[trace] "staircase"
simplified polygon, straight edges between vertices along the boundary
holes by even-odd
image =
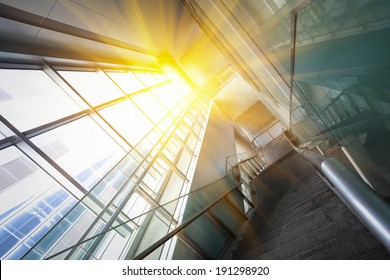
[[[232,254],[232,259],[390,259],[390,255],[386,250],[330,189],[302,156],[295,152],[291,152],[264,170],[252,183],[256,190],[259,202],[248,220]]]

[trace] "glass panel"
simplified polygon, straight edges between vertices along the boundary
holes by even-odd
[[[271,1],[267,0],[253,1],[246,1],[234,0],[232,1],[226,1],[229,7],[230,11],[234,16],[244,27],[254,41],[274,67],[281,75],[284,80],[288,83],[290,72],[290,57],[291,35],[291,25],[290,21],[291,15],[291,9],[295,7],[301,0],[285,0]]]
[[[113,80],[126,94],[130,94],[141,90],[145,87],[140,81],[137,77],[135,77],[133,73],[129,72],[107,72],[107,73]]]
[[[92,106],[95,106],[116,98],[123,96],[123,93],[119,89],[102,71],[94,72],[87,72],[65,71],[59,71],[60,74],[72,85],[74,89],[84,97]]]
[[[1,82],[0,91],[0,108],[1,114],[20,130],[24,131],[32,128],[75,113],[80,111],[80,107],[60,88],[42,71],[38,70],[16,70],[0,69],[0,78]]]
[[[106,174],[109,169],[124,155],[124,151],[103,131],[100,129],[92,119],[87,117],[78,120],[33,138],[32,141],[65,170],[83,185],[86,189],[90,189],[102,175]]]
[[[218,259],[224,247],[230,239],[230,236],[207,216],[202,216],[193,223],[183,230],[185,236],[190,239],[197,244],[200,248],[206,252],[214,259]]]
[[[158,82],[160,83],[168,80],[169,78],[163,73],[154,73],[153,75]]]
[[[173,109],[173,108],[178,102],[171,93],[165,85],[155,88],[151,90],[157,99],[169,110]]]
[[[172,173],[172,174],[159,201],[160,205],[168,204],[163,207],[173,215],[175,212],[177,202],[175,203],[167,203],[176,199],[180,196],[184,182],[184,180],[175,173]]]
[[[194,151],[195,151],[196,146],[198,142],[198,138],[192,134],[190,134],[188,139],[187,143],[186,143],[189,148]]]
[[[178,238],[174,248],[174,252],[172,258],[172,260],[202,260],[202,258],[190,247],[185,243],[179,239]]]
[[[330,150],[335,145],[344,146],[345,150],[357,165],[367,179],[377,191],[386,196],[390,196],[390,150],[389,146],[390,140],[390,86],[388,79],[390,72],[390,43],[387,39],[390,35],[390,2],[382,0],[363,1],[331,0],[324,1],[314,0],[297,16],[300,27],[297,32],[297,44],[295,60],[295,95],[298,101],[293,112],[294,132],[298,139],[306,141],[310,140],[325,151]],[[313,18],[313,25],[307,22],[308,17]]]
[[[181,153],[180,157],[177,163],[177,166],[182,173],[183,171],[183,174],[187,174],[187,171],[191,162],[192,158],[192,154],[183,149]]]
[[[157,211],[155,211],[150,219],[149,224],[144,233],[142,239],[136,252],[136,255],[140,253],[147,248],[164,236],[169,232],[169,221],[161,214]],[[155,251],[147,258],[152,259],[158,259],[162,248],[158,248],[160,249]]]
[[[142,82],[146,87],[150,87],[158,83],[158,82],[154,76],[150,73],[143,73],[135,72],[134,74],[138,79],[142,81]]]
[[[138,94],[132,97],[132,100],[137,104],[139,108],[141,108],[148,117],[156,124],[166,115],[168,111],[161,104],[150,92],[146,92],[144,93]]]
[[[126,100],[126,101],[120,103],[109,107],[102,110],[100,112],[105,119],[125,138],[134,146],[150,131],[153,126],[151,122],[147,118],[131,101]]]

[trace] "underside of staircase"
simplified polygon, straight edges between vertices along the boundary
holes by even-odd
[[[342,202],[302,156],[293,151],[264,170],[252,183],[257,192],[258,206],[254,208],[247,222],[243,227],[241,235],[234,246],[231,258],[236,259],[274,259],[278,260],[295,259],[390,259],[390,255],[386,249]]]

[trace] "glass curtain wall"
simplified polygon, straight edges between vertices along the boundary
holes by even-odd
[[[324,1],[314,0],[297,14],[294,87],[294,93],[298,101],[292,112],[292,131],[300,142],[310,142],[318,145],[324,152],[331,151],[332,146],[340,146],[369,184],[383,195],[390,196],[390,80],[390,39],[390,2],[383,0],[358,0],[354,1],[340,0],[328,0]]]
[[[301,0],[249,0],[245,1],[235,0],[220,0],[229,10],[232,14],[241,24],[245,29],[246,33],[267,58],[274,68],[288,85],[290,82],[291,60],[291,10],[301,2]]]
[[[107,231],[128,220],[132,221],[90,242],[81,250],[74,249],[60,256],[65,259],[88,259],[92,257],[100,259],[129,259],[177,223],[176,218],[181,208],[176,204],[161,205],[188,193],[198,151],[209,110],[209,99],[188,87],[176,87],[173,81],[160,69],[102,68],[95,66],[87,68],[46,65],[0,70],[0,187],[0,259],[43,259],[83,241],[94,235]],[[152,215],[143,214],[158,208]]]

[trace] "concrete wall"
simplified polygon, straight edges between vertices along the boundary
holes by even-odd
[[[234,131],[235,142],[236,150],[238,154],[241,153],[247,152],[252,150],[252,148],[249,141],[243,136],[238,132],[236,131]]]
[[[214,103],[212,107],[209,119],[196,168],[191,189],[193,190],[216,181],[226,175],[226,157],[236,153],[233,124],[222,112],[216,104]]]

